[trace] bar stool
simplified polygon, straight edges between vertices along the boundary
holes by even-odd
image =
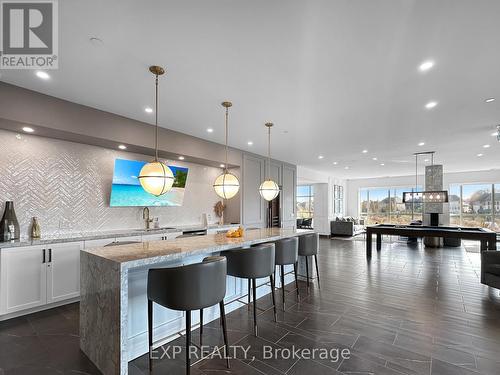
[[[308,289],[310,285],[310,280],[315,278],[309,277],[308,257],[313,256],[315,261],[316,271],[316,278],[318,282],[318,288],[320,288],[319,268],[318,267],[317,255],[319,248],[319,233],[312,233],[299,236],[298,253],[299,256],[305,256],[306,273],[307,287]]]
[[[284,266],[293,264],[294,268],[295,281],[297,296],[299,299],[299,291],[297,274],[298,252],[298,246],[299,240],[295,237],[284,239],[274,242],[275,246],[275,262],[276,266],[280,266],[281,282],[283,310],[285,312],[285,287],[284,276],[285,278]]]
[[[148,298],[148,329],[149,351],[149,368],[152,369],[153,331],[153,302],[172,310],[185,311],[186,319],[186,374],[190,374],[191,321],[191,311],[200,309],[219,304],[226,354],[227,358],[229,351],[224,305],[223,301],[226,291],[227,260],[223,257],[207,257],[201,263],[169,268],[149,269],[148,274],[147,294]],[[229,369],[229,358],[226,359],[226,364]]]
[[[257,336],[257,307],[256,278],[270,277],[275,322],[277,314],[276,312],[274,274],[275,264],[275,245],[272,243],[259,245],[246,249],[235,249],[222,252],[221,255],[226,257],[228,263],[227,270],[227,274],[232,276],[251,280],[252,283],[253,295],[254,335]]]

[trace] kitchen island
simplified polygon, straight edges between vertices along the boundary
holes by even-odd
[[[148,269],[154,267],[168,267],[199,262],[206,256],[226,250],[279,240],[313,232],[306,230],[272,228],[247,230],[243,238],[228,238],[223,234],[212,234],[201,236],[175,239],[167,241],[155,241],[81,250],[80,264],[81,291],[80,314],[80,346],[82,350],[104,374],[127,374],[129,360],[148,352],[146,318],[147,301],[146,290]],[[162,308],[155,311],[154,334],[154,341],[170,336],[183,329],[182,322],[183,313]],[[228,288],[226,299],[233,299],[243,294],[243,286],[241,280],[228,276]],[[216,318],[217,314],[215,309],[207,309],[206,322]],[[236,302],[234,306],[229,306],[228,311],[239,307]]]

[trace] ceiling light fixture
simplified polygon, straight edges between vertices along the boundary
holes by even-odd
[[[146,107],[145,110],[146,113],[152,113],[153,111],[153,109],[149,107]]]
[[[265,124],[268,130],[268,162],[267,177],[265,181],[263,181],[259,188],[259,192],[263,199],[267,201],[271,201],[276,198],[279,194],[279,187],[277,183],[271,179],[270,175],[271,173],[271,132],[271,128],[274,124],[270,122]],[[269,227],[271,224],[269,222]]]
[[[225,164],[220,164],[221,169],[222,168],[225,168]]]
[[[368,153],[368,150],[364,149],[363,151],[362,149],[362,153]]]
[[[486,144],[481,147],[485,148],[490,148],[490,145],[488,144]]]
[[[377,157],[373,157],[372,160],[376,161],[379,159]]]
[[[318,158],[318,159],[322,159],[325,157],[323,155],[319,155]]]
[[[344,169],[347,170],[351,167],[348,166],[345,166]]]
[[[50,76],[47,72],[43,71],[37,71],[36,74],[37,77],[42,79],[47,80],[51,77]]]
[[[425,106],[426,109],[431,109],[437,106],[438,103],[434,101],[430,101],[432,102],[428,102]]]
[[[477,157],[481,157],[485,155],[483,153],[479,153],[478,152]]]
[[[30,127],[23,127],[22,130],[27,133],[33,133],[34,131],[34,129]]]
[[[181,160],[185,160],[185,157],[183,156],[179,156],[178,159]]]
[[[128,148],[126,146],[121,144],[121,145],[118,146],[118,148],[122,150],[126,150]]]
[[[486,101],[484,102],[489,103],[493,102],[497,99],[493,98],[488,98],[484,100]]]
[[[214,182],[213,187],[215,191],[218,196],[224,199],[229,199],[233,197],[238,193],[240,185],[238,178],[234,175],[228,172],[227,166],[228,164],[228,113],[229,109],[232,105],[232,102],[226,101],[221,104],[225,109],[225,164],[224,169],[222,174],[218,176]]]
[[[250,147],[251,145],[252,147],[253,143],[252,141],[248,141],[247,143]]]
[[[419,70],[422,72],[428,71],[429,70],[434,66],[434,62],[430,60],[424,62],[419,66]]]
[[[214,129],[212,128],[207,128],[207,132],[209,133],[213,133]]]
[[[150,66],[149,71],[154,74],[155,78],[155,157],[153,161],[144,165],[139,174],[138,178],[145,191],[153,195],[158,196],[163,195],[169,191],[170,191],[174,182],[174,175],[171,169],[163,163],[159,161],[158,156],[158,77],[164,74],[165,70],[159,66]]]
[[[384,163],[380,163],[380,166],[385,166],[385,164]]]
[[[419,141],[418,146],[420,146],[420,147],[425,145],[425,142],[420,142]]]
[[[339,163],[336,161],[334,161],[333,164],[336,165]]]

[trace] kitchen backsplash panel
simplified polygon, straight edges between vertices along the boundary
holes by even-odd
[[[3,213],[5,201],[13,200],[20,225],[22,238],[28,236],[32,216],[38,216],[43,235],[123,229],[132,229],[143,228],[142,207],[109,207],[109,201],[115,158],[149,160],[150,156],[112,150],[99,147],[0,130],[0,209]],[[151,217],[159,217],[160,226],[190,225],[201,223],[201,214],[206,213],[210,215],[209,223],[218,222],[212,210],[218,198],[211,186],[221,170],[196,164],[174,161],[172,165],[187,166],[189,170],[183,206],[177,207],[151,207]]]

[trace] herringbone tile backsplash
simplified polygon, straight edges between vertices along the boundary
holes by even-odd
[[[115,158],[142,160],[149,160],[150,156],[129,153],[76,143],[0,130],[0,215],[3,214],[4,204],[6,200],[13,200],[23,236],[28,236],[32,216],[38,216],[43,235],[125,229],[143,228],[142,208],[138,207],[115,208],[109,206],[109,201]],[[151,216],[158,217],[162,226],[201,224],[201,213],[210,214],[214,222],[213,207],[218,199],[212,188],[213,182],[219,173],[219,169],[188,163],[175,162],[175,165],[187,166],[189,171],[183,207],[159,207],[151,208]]]

